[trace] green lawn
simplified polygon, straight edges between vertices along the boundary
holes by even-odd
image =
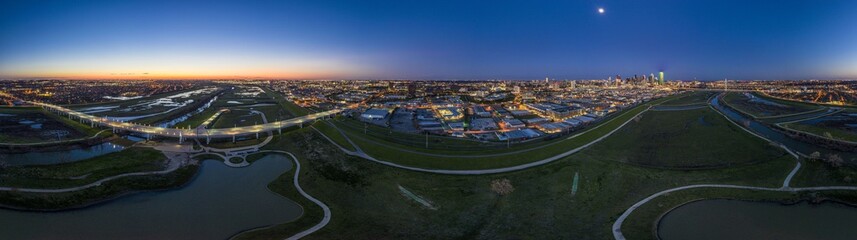
[[[10,167],[0,172],[0,180],[3,186],[29,188],[64,188],[84,185],[107,177],[125,173],[136,172],[155,171],[163,169],[166,158],[160,151],[148,148],[129,148],[118,152],[111,153],[85,160],[62,164],[39,166],[30,166]]]
[[[709,91],[694,91],[692,92],[684,93],[673,99],[665,102],[664,101],[663,105],[674,106],[682,105],[701,104],[706,104],[708,99],[717,94],[719,92]]]
[[[254,135],[244,136],[245,140],[239,140],[233,143],[230,138],[228,139],[213,139],[209,144],[205,144],[205,141],[201,141],[205,146],[223,149],[228,148],[232,148],[245,147],[254,145],[262,143],[268,135],[266,132],[259,133],[259,137],[257,140]]]
[[[340,146],[349,150],[354,151],[355,149],[352,144],[349,143],[343,135],[332,126],[324,122],[317,122],[319,123],[313,124],[313,126],[335,142]]]
[[[6,191],[0,192],[0,204],[7,206],[12,206],[18,208],[24,208],[34,210],[61,210],[71,208],[88,206],[92,204],[109,200],[122,195],[135,192],[177,188],[190,181],[198,171],[199,165],[190,165],[182,167],[175,171],[167,174],[159,175],[132,176],[120,178],[106,182],[96,187],[88,188],[84,190],[64,193],[38,193],[12,192]]]
[[[781,192],[706,188],[704,189],[693,189],[676,192],[656,198],[634,211],[626,220],[623,226],[623,234],[629,239],[653,239],[655,235],[654,228],[659,218],[670,210],[685,203],[701,199],[732,199],[758,201],[773,201],[785,203],[792,203],[806,200],[810,201],[831,200],[853,204],[857,204],[857,191],[836,191],[802,192],[795,193]],[[817,161],[804,161],[801,168],[794,177],[790,186],[795,187],[838,186],[857,186],[857,169],[850,167],[833,167]]]
[[[191,128],[195,128],[199,126],[220,110],[220,108],[211,107],[198,114],[193,115],[184,121],[177,123],[175,126],[183,128],[190,126]]]
[[[281,94],[271,89],[267,88],[263,88],[268,96],[272,98],[281,106],[285,109],[293,116],[302,116],[307,115],[311,112],[306,109],[295,104],[287,99]]]
[[[506,150],[507,145],[506,142],[484,142],[468,138],[459,138],[448,136],[417,134],[400,132],[394,131],[390,128],[362,122],[348,118],[344,118],[333,121],[339,128],[350,132],[359,134],[371,140],[376,141],[395,144],[397,146],[425,152],[436,152],[440,151],[445,152],[466,154],[471,153],[475,150],[482,150],[495,149]],[[429,143],[427,149],[425,144],[427,137]]]
[[[230,109],[256,110],[264,113],[266,117],[269,122],[274,122],[278,119],[282,121],[291,118],[292,115],[280,106],[278,105],[274,105],[270,106],[246,107],[234,107]]]
[[[753,95],[760,99],[774,104],[767,104],[756,102],[751,102],[749,98],[742,93],[729,92],[723,99],[726,104],[745,114],[755,118],[771,118],[792,115],[820,109],[821,106],[812,104],[788,101],[766,97],[759,94],[753,93]]]
[[[645,113],[637,120],[633,121],[600,144],[594,147],[603,148],[607,158],[631,164],[652,167],[690,169],[719,167],[771,160],[788,153],[771,147],[767,142],[748,133],[731,122],[710,108],[692,110],[674,111],[654,111]]]
[[[255,125],[259,124],[263,124],[264,122],[260,114],[251,114],[251,111],[243,109],[230,109],[232,110],[223,113],[217,118],[210,128],[227,128],[247,126]]]
[[[721,189],[706,188],[702,189],[693,189],[671,193],[667,195],[656,198],[636,210],[627,218],[622,227],[624,236],[628,239],[656,239],[656,228],[659,218],[672,209],[686,203],[702,199],[728,199],[754,201],[764,201],[777,202],[787,204],[795,203],[801,201],[809,201],[830,200],[854,204],[857,203],[857,192],[851,191],[837,191],[803,192],[794,193],[786,192],[740,190],[736,189]]]
[[[783,126],[794,130],[806,132],[814,134],[819,136],[826,137],[830,137],[834,139],[848,141],[853,142],[857,142],[857,132],[849,131],[845,129],[838,128],[832,127],[827,127],[819,126],[811,124],[804,124],[799,122],[795,123],[784,124]]]
[[[779,185],[795,163],[791,157],[781,157],[771,161],[714,170],[686,171],[666,170],[631,166],[606,157],[611,148],[595,147],[547,165],[510,173],[474,176],[456,176],[422,173],[398,169],[347,156],[310,130],[303,129],[277,136],[268,147],[290,151],[297,155],[303,166],[300,176],[303,189],[329,206],[334,214],[331,222],[319,232],[309,235],[307,239],[373,239],[377,238],[440,239],[503,239],[514,238],[537,239],[612,239],[610,227],[617,216],[634,203],[658,191],[677,186],[699,183],[717,183],[744,184],[774,187]],[[321,209],[297,196],[290,182],[293,173],[288,172],[269,185],[272,190],[299,202],[306,211],[304,216],[296,221],[241,235],[238,239],[262,239],[287,237],[320,221]],[[491,181],[498,179],[509,179],[514,189],[509,195],[499,195],[492,190]],[[433,203],[437,210],[427,208],[400,193],[399,185]],[[575,173],[580,175],[577,195],[570,195]]]
[[[138,99],[119,101],[113,101],[89,104],[67,105],[66,107],[76,110],[80,110],[93,107],[101,107],[116,106],[114,108],[104,112],[90,113],[90,115],[99,116],[123,117],[156,114],[156,115],[133,120],[132,122],[144,124],[153,124],[176,118],[195,110],[199,108],[220,92],[218,90],[208,94],[198,94],[185,98],[176,98],[172,100],[175,102],[184,102],[189,100],[193,100],[193,102],[168,112],[165,112],[175,107],[161,106],[142,107],[150,102],[157,99],[187,92],[203,89],[202,87],[187,90],[164,93]],[[129,107],[133,109],[128,111]]]
[[[57,141],[55,137],[42,135],[42,131],[55,130],[64,130],[69,131],[69,135],[61,139],[64,141],[74,141],[94,136],[102,129],[89,127],[91,126],[87,124],[83,124],[75,120],[71,120],[66,117],[60,116],[38,107],[0,107],[0,114],[10,114],[15,115],[0,120],[1,125],[0,128],[0,142],[7,143],[40,143],[50,141]],[[42,119],[37,123],[41,124],[41,129],[35,129],[25,125],[20,125],[16,122],[21,119],[33,120]],[[104,137],[111,135],[108,131],[100,136]],[[3,120],[9,120],[13,122],[7,122]]]
[[[649,104],[659,103],[662,99],[627,110],[610,120],[602,122],[600,127],[594,128],[571,139],[563,139],[550,142],[539,148],[527,147],[525,151],[501,156],[483,157],[449,157],[429,156],[421,154],[402,151],[392,147],[393,142],[365,141],[361,133],[346,131],[347,135],[364,151],[376,158],[409,166],[439,169],[486,169],[513,166],[538,160],[557,155],[588,143],[611,131],[647,108]],[[503,153],[499,150],[477,151],[473,154]],[[443,153],[443,151],[431,151],[434,152]]]

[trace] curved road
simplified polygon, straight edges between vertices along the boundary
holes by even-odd
[[[32,192],[33,193],[60,193],[77,191],[93,187],[99,186],[105,182],[120,178],[132,176],[157,175],[170,173],[182,166],[182,160],[178,159],[183,154],[169,153],[174,155],[166,155],[168,160],[168,166],[164,170],[145,172],[138,172],[121,174],[101,179],[92,183],[76,187],[57,189],[42,189],[26,188],[4,187],[0,187],[0,191]]]
[[[818,191],[841,190],[857,190],[857,186],[828,186],[812,187],[794,188],[790,187],[790,182],[801,167],[799,156],[784,145],[774,142],[747,129],[733,121],[719,111],[712,107],[717,112],[734,124],[757,137],[780,146],[797,159],[797,163],[784,180],[783,185],[779,188],[760,187],[736,185],[718,184],[701,184],[691,185],[673,188],[661,191],[639,201],[626,210],[623,214],[619,216],[612,226],[612,231],[615,239],[622,240],[626,239],[621,230],[622,225],[627,218],[633,211],[657,197],[673,192],[690,189],[701,188],[721,188],[740,189],[764,191],[792,192],[805,191]]]
[[[317,205],[323,209],[324,215],[322,221],[315,225],[310,228],[296,234],[286,239],[290,240],[295,239],[299,239],[315,232],[326,226],[329,222],[332,216],[332,214],[328,206],[319,200],[313,197],[304,191],[301,187],[299,183],[299,178],[301,167],[301,165],[296,156],[289,152],[278,150],[265,150],[258,153],[276,153],[285,154],[289,156],[294,160],[295,166],[295,174],[293,180],[294,185],[301,195],[313,202]]]
[[[517,150],[506,152],[490,154],[466,155],[441,154],[435,153],[430,153],[408,149],[395,146],[391,146],[362,136],[356,136],[361,140],[369,142],[378,145],[385,145],[385,147],[396,149],[398,151],[406,152],[421,155],[435,157],[462,158],[474,158],[495,157],[515,154],[532,151],[558,144],[566,140],[572,139],[601,127],[615,120],[617,118],[631,113],[625,112],[617,116],[591,128],[587,129],[583,132],[577,133],[562,140],[541,145],[530,148]],[[647,111],[652,110],[653,105],[642,111],[618,127],[616,129],[620,128],[630,121]],[[325,123],[336,129],[347,139],[349,138],[346,133],[339,128],[334,124],[325,121]],[[349,142],[356,147],[356,145],[349,139]]]
[[[638,116],[646,112],[648,109],[639,113],[609,132],[592,141],[581,146],[548,158],[524,164],[508,167],[491,169],[467,170],[430,169],[406,166],[390,162],[377,159],[365,153],[355,144],[351,141],[349,137],[340,131],[348,142],[354,146],[357,151],[352,151],[344,148],[318,130],[313,128],[325,138],[339,148],[344,152],[349,155],[360,157],[371,161],[390,166],[403,169],[422,172],[452,175],[477,175],[501,173],[516,171],[525,169],[546,164],[563,158],[580,151],[608,137],[626,125]]]
[[[221,138],[272,131],[298,125],[336,114],[342,111],[342,109],[336,109],[323,112],[315,113],[293,118],[286,120],[249,126],[217,129],[183,129],[158,127],[117,121],[103,117],[99,117],[79,112],[57,105],[30,101],[31,104],[42,107],[51,111],[55,111],[69,116],[69,118],[75,118],[82,122],[88,122],[93,125],[97,125],[127,131],[166,137],[183,138],[187,139],[194,138]]]
[[[683,186],[665,190],[652,195],[634,204],[621,215],[614,223],[612,227],[614,238],[618,240],[622,240],[626,239],[621,230],[621,226],[626,218],[636,209],[653,199],[668,193],[682,190],[698,188],[720,188],[743,189],[749,190],[772,191],[786,192],[809,191],[845,190],[857,190],[857,186],[832,186],[816,187],[794,188],[771,188],[734,185],[710,184],[699,184],[695,185]]]

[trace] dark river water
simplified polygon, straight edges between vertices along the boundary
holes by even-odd
[[[811,204],[804,202],[793,205],[786,205],[770,202],[758,202],[731,200],[703,200],[686,204],[675,209],[664,216],[658,224],[658,236],[664,240],[676,240],[693,239],[700,240],[729,239],[758,239],[803,240],[807,239],[822,240],[836,240],[857,239],[857,208],[837,203],[829,202],[818,204]]]
[[[225,239],[244,230],[286,222],[298,218],[302,213],[302,208],[294,202],[268,190],[266,185],[293,167],[292,161],[280,155],[269,155],[245,168],[230,168],[218,161],[203,161],[200,174],[188,185],[180,189],[157,192],[138,193],[84,209],[47,213],[0,210],[0,239]]]
[[[816,151],[820,152],[822,156],[826,156],[829,154],[835,154],[841,156],[844,160],[857,161],[857,152],[847,152],[824,148],[815,145],[791,138],[756,121],[748,119],[748,118],[727,107],[721,105],[718,97],[714,97],[711,101],[712,106],[719,110],[734,121],[740,124],[749,123],[749,129],[758,134],[766,138],[784,145],[793,151],[800,153],[804,155],[808,155]]]
[[[69,150],[38,152],[14,153],[10,154],[4,153],[0,153],[0,162],[4,162],[10,166],[31,165],[40,165],[64,163],[73,162],[103,155],[108,153],[115,152],[122,150],[124,147],[109,142],[105,142],[97,145]]]

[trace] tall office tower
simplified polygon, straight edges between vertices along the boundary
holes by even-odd
[[[549,83],[549,79],[547,76],[545,79],[546,84],[548,81]]]
[[[661,71],[659,73],[659,84],[663,85],[665,81],[664,77],[664,73],[665,72]]]
[[[576,82],[577,81],[573,80],[570,82],[570,87],[571,89],[575,89],[576,87]]]
[[[655,78],[654,74],[652,73],[650,73],[649,83],[650,82],[654,82]]]

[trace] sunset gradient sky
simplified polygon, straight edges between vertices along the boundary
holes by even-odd
[[[3,1],[0,5],[0,78],[129,78],[275,78],[298,79],[533,79],[544,78],[593,79],[616,75],[646,74],[665,69],[670,79],[768,79],[857,78],[857,1],[840,0],[816,1],[657,0],[507,1],[186,1],[133,1]],[[604,14],[599,14],[597,8],[605,8]]]

